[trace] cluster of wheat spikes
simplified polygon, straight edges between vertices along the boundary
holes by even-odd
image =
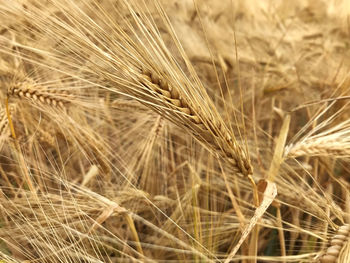
[[[350,33],[347,21],[350,10],[348,1],[300,0],[295,1],[117,0],[0,0],[0,111],[0,262],[244,262],[318,262],[323,263],[350,262],[350,239],[349,232],[350,210],[350,79],[349,75]]]

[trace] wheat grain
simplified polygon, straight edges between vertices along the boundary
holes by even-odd
[[[339,254],[346,241],[348,241],[350,237],[350,226],[349,224],[345,224],[340,227],[339,228],[336,234],[337,235],[334,235],[330,241],[330,245],[327,249],[324,255],[320,258],[319,262],[322,263],[335,263],[337,260]]]

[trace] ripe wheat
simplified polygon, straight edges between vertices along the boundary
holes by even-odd
[[[320,263],[335,263],[342,248],[345,243],[345,242],[349,242],[350,238],[350,227],[349,223],[344,225],[340,226],[336,234],[332,237],[330,241],[330,245],[327,249],[325,253],[320,259]]]
[[[22,99],[27,99],[35,103],[39,103],[56,107],[63,109],[65,108],[65,104],[68,102],[69,96],[66,94],[58,94],[52,90],[46,89],[35,84],[35,82],[31,80],[28,80],[23,82],[19,82],[15,84],[10,86],[8,90],[8,96],[16,96]]]

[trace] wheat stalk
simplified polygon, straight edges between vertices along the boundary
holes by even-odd
[[[9,136],[10,135],[9,122],[8,117],[6,111],[6,109],[0,109],[0,149],[2,148],[3,144]],[[16,111],[16,105],[14,104],[10,104],[9,107],[10,114],[14,114]]]
[[[6,113],[6,110],[5,109],[1,109],[0,112],[0,136],[7,136],[9,132],[8,127],[8,121]]]

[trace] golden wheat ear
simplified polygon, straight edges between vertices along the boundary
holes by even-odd
[[[285,148],[285,156],[288,158],[295,158],[303,156],[328,156],[336,158],[346,158],[350,156],[350,121],[346,120],[332,127],[328,127],[326,130],[318,132],[311,133],[295,143],[290,145]],[[316,131],[322,127],[322,123],[317,127]]]
[[[165,102],[164,104],[170,108],[170,112],[175,111],[179,112],[181,117],[180,121],[175,119],[171,119],[174,123],[189,129],[196,139],[207,145],[211,149],[231,164],[232,167],[238,172],[246,176],[252,174],[252,167],[249,158],[235,139],[233,134],[227,127],[217,113],[215,108],[210,109],[212,114],[208,115],[203,109],[203,107],[200,103],[200,100],[192,100],[187,98],[181,90],[179,90],[173,85],[169,84],[166,79],[147,69],[143,69],[142,72],[141,83],[146,87],[155,95]],[[169,116],[165,115],[165,117],[169,119]]]
[[[337,261],[339,254],[343,247],[345,243],[349,241],[350,237],[350,227],[349,223],[344,225],[340,226],[336,234],[337,235],[334,235],[330,241],[330,245],[327,249],[324,255],[320,258],[319,262],[322,263],[333,263],[337,262]]]
[[[15,96],[21,99],[29,100],[32,103],[57,107],[61,109],[65,109],[65,106],[69,101],[70,96],[68,94],[62,93],[61,94],[56,91],[48,89],[36,84],[33,80],[28,79],[22,82],[18,82],[13,85],[9,86],[8,91],[8,96],[10,97]]]

